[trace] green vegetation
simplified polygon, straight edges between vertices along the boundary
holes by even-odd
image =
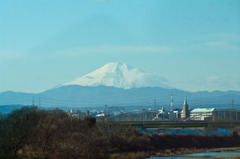
[[[177,154],[180,149],[194,149],[222,147],[236,147],[240,146],[240,139],[238,136],[238,129],[234,135],[224,136],[183,135],[160,134],[145,134],[139,133],[134,129],[127,125],[112,124],[109,122],[96,122],[96,118],[88,117],[82,120],[71,117],[61,110],[57,109],[48,111],[44,110],[40,110],[36,107],[24,107],[14,111],[5,117],[0,118],[0,158],[41,159],[57,159],[61,158],[72,159],[99,159],[130,158],[132,159],[143,158],[151,156],[160,156]]]
[[[207,128],[212,129],[224,128],[225,129],[232,129],[240,125],[240,123],[235,121],[220,120],[216,121],[212,121],[208,123]]]

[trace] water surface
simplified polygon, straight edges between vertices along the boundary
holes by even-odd
[[[203,158],[214,159],[214,156],[219,155],[228,155],[239,154],[240,157],[240,152],[208,152],[206,153],[197,153],[184,155],[173,157],[161,157],[145,158],[148,159],[181,159],[185,158],[183,159],[187,158],[185,159],[190,158]]]
[[[233,132],[229,129],[216,129],[210,130],[194,129],[139,129],[138,132],[147,133],[156,133],[160,134],[162,133],[179,134],[198,134],[215,135],[225,135],[230,134]]]

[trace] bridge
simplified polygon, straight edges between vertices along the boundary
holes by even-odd
[[[194,120],[190,118],[183,120],[179,119],[169,120],[167,114],[166,117],[162,119],[164,120],[153,120],[156,115],[156,111],[135,110],[137,111],[124,112],[116,115],[111,116],[106,119],[109,123],[114,124],[127,125],[131,125],[132,127],[145,128],[176,128],[195,127],[216,128],[232,128],[238,126],[240,126],[240,121],[238,120],[228,120],[227,118],[219,119],[214,118],[215,121],[208,121]]]
[[[130,124],[132,127],[143,128],[183,128],[196,127],[215,128],[233,128],[239,126],[240,126],[240,122],[226,121],[219,121],[215,122],[207,121],[168,121],[170,120],[164,121],[146,121],[142,120],[144,121],[109,121],[110,124],[116,124],[129,126]]]

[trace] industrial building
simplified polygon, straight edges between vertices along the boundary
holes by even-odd
[[[213,113],[212,120],[215,121],[221,120],[228,121],[240,121],[240,111],[233,109],[216,109]]]

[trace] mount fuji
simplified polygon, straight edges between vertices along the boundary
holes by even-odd
[[[113,62],[107,64],[96,70],[72,81],[67,83],[64,83],[63,86],[73,85],[88,86],[110,86],[118,88],[129,89],[133,88],[150,87],[151,87],[172,88],[166,84],[165,84],[167,80],[165,78],[157,76],[142,72],[135,68],[129,67],[127,64],[123,63],[113,63]]]

